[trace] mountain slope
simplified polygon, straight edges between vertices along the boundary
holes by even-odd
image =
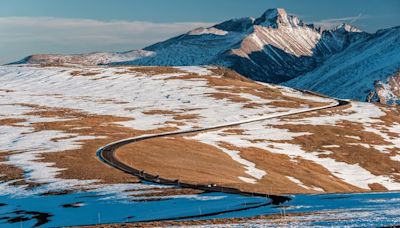
[[[322,31],[310,24],[306,24],[295,16],[288,15],[284,9],[268,9],[262,16],[255,18],[243,18],[229,20],[208,28],[198,28],[187,33],[147,47],[142,50],[119,53],[96,53],[76,55],[34,55],[14,63],[21,64],[25,63],[32,64],[71,64],[94,65],[104,64],[125,65],[168,66],[217,65],[228,67],[249,78],[260,81],[278,83],[284,82],[306,73],[316,68],[328,57],[341,51],[353,43],[362,41],[371,35],[348,25],[342,25],[335,29]]]
[[[351,27],[341,28],[322,32],[311,25],[305,24],[295,16],[290,16],[282,9],[269,9],[260,18],[244,18],[230,20],[209,28],[200,28],[169,40],[152,45],[143,49],[155,53],[154,55],[118,64],[149,65],[165,65],[169,66],[188,65],[221,65],[231,68],[248,77],[259,81],[279,83],[293,78],[315,68],[327,57],[342,50],[350,44],[368,36],[368,34]]]
[[[367,33],[347,24],[343,24],[333,29],[322,31],[311,24],[306,24],[295,16],[288,15],[284,9],[268,9],[262,16],[255,18],[242,18],[229,20],[208,28],[199,28],[184,34],[150,46],[141,50],[118,53],[96,53],[76,55],[34,55],[17,62],[19,64],[70,64],[93,65],[105,64],[116,65],[165,66],[216,65],[230,68],[251,79],[264,82],[281,83],[290,86],[302,88],[324,93],[328,95],[359,100],[379,101],[383,103],[393,103],[398,100],[399,88],[398,77],[391,77],[399,68],[399,27],[379,31],[374,34]]]
[[[400,67],[400,27],[397,27],[389,29],[381,30],[364,41],[353,45],[341,52],[331,57],[322,65],[313,71],[283,84],[298,88],[308,89],[326,94],[334,97],[347,98],[365,101],[369,95],[373,96],[376,89],[378,97],[386,102],[395,102],[400,99],[395,97],[397,86],[394,86],[395,78],[390,79],[389,76],[394,74]],[[386,86],[390,81],[392,86]]]

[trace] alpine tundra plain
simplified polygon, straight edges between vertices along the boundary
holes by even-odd
[[[328,29],[306,22],[280,8],[270,8],[258,17],[237,18],[207,27],[195,28],[183,34],[141,49],[122,52],[98,52],[79,54],[35,54],[0,66],[0,225],[7,227],[59,227],[64,226],[135,227],[159,227],[182,226],[210,227],[351,226],[400,226],[400,83],[400,36],[399,27],[386,28],[375,32],[366,32],[345,22]]]

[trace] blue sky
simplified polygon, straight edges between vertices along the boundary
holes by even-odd
[[[337,0],[333,1],[323,0],[212,0],[51,0],[0,0],[0,64],[15,60],[34,53],[75,53],[95,51],[120,51],[141,48],[153,43],[185,32],[196,27],[207,26],[232,18],[251,16],[257,17],[263,13],[266,9],[278,7],[284,8],[291,14],[295,14],[308,23],[316,23],[320,25],[330,26],[343,22],[350,22],[360,28],[372,33],[378,29],[400,25],[400,0]]]

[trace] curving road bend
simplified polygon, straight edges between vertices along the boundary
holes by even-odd
[[[279,117],[283,117],[323,110],[332,109],[350,104],[350,102],[346,100],[334,99],[337,101],[325,106],[312,108],[305,110],[295,110],[284,113],[267,115],[262,117],[244,120],[231,123],[196,129],[170,132],[165,133],[144,135],[136,137],[124,139],[110,143],[97,150],[97,155],[101,161],[110,166],[137,177],[142,180],[159,184],[170,185],[178,187],[196,189],[205,191],[220,192],[253,196],[267,197],[271,199],[270,203],[263,204],[255,207],[260,207],[273,204],[274,205],[278,205],[290,200],[288,196],[272,195],[254,192],[245,192],[235,188],[219,186],[214,184],[206,185],[198,185],[180,182],[179,180],[172,180],[146,173],[145,171],[136,169],[118,160],[115,156],[115,151],[119,148],[125,145],[141,141],[157,138],[172,136],[178,136],[193,133],[197,133],[211,130],[215,130],[224,128],[237,126],[248,123],[256,122]],[[323,95],[318,94],[308,91],[301,91],[312,95],[324,97]],[[182,218],[171,218],[167,220],[186,219],[186,217]],[[254,207],[245,208],[239,209],[242,210],[253,209]],[[190,215],[188,218],[192,218]]]

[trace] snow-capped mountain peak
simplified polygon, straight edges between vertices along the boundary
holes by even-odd
[[[281,26],[289,26],[296,27],[301,26],[303,25],[302,21],[297,18],[296,16],[288,15],[284,9],[280,8],[272,8],[274,9],[270,9],[266,10],[262,16],[256,19],[255,24],[267,27],[270,27],[277,28]]]

